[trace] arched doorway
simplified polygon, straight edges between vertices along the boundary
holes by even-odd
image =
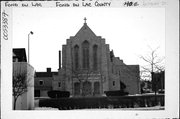
[[[92,92],[91,86],[91,82],[85,81],[84,83],[83,81],[83,85],[82,94],[83,96],[87,96],[91,95],[91,90]]]
[[[94,85],[94,95],[99,95],[100,93],[100,83],[99,82],[95,82]]]

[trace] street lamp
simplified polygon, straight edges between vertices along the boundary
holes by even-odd
[[[29,39],[30,41],[30,35],[33,35],[33,32],[31,30],[30,33],[28,35],[28,63],[30,63],[30,50],[29,49],[30,43]]]

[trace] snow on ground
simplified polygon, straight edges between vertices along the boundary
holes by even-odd
[[[91,109],[73,109],[76,110],[98,110],[96,111],[101,110],[162,110],[166,109],[162,106],[156,106],[152,107],[145,107],[131,108],[111,108],[107,109],[109,108],[105,108]],[[58,108],[44,107],[35,107],[35,110],[58,110]]]
[[[95,110],[128,110],[126,111],[131,110],[164,110],[165,108],[160,106],[157,106],[153,107],[145,107],[131,108],[116,108],[106,109],[108,108],[94,109]],[[84,110],[88,110],[90,109],[86,109]]]
[[[35,107],[35,110],[58,110],[58,108],[45,107]]]

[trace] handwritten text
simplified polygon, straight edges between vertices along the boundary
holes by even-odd
[[[1,34],[3,34],[3,38],[4,40],[8,40],[8,16],[9,16],[5,11],[5,9],[2,13],[2,29],[3,33]]]

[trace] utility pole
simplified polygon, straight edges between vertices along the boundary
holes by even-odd
[[[28,35],[28,63],[30,63],[30,35],[33,35],[33,32],[31,30],[30,33]]]

